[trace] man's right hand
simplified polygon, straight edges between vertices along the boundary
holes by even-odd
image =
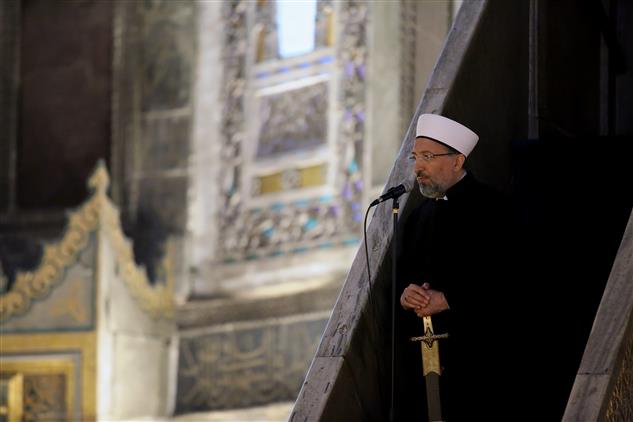
[[[420,309],[426,307],[430,303],[431,297],[428,291],[429,287],[430,287],[428,283],[426,283],[421,286],[415,284],[411,284],[404,289],[400,299],[401,306],[406,310],[411,310]]]

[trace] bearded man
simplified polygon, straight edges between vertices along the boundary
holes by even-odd
[[[401,311],[397,321],[396,420],[427,420],[419,343],[413,343],[408,338],[422,335],[422,317],[431,315],[436,334],[448,333],[450,338],[440,341],[441,391],[443,415],[447,421],[491,419],[491,409],[498,407],[499,396],[482,387],[482,377],[487,377],[486,385],[498,377],[498,345],[486,338],[488,330],[496,331],[489,319],[502,308],[497,302],[503,289],[508,260],[507,224],[509,212],[504,196],[477,181],[472,173],[464,168],[465,161],[478,142],[479,136],[460,123],[439,115],[423,114],[418,118],[415,141],[410,157],[423,200],[406,219],[398,268],[399,307]]]

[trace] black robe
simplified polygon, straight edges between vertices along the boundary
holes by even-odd
[[[443,370],[441,381],[442,406],[444,419],[451,422],[464,420],[495,419],[500,400],[504,402],[504,375],[503,350],[507,345],[503,338],[506,327],[502,320],[507,311],[507,280],[511,243],[510,207],[505,197],[475,180],[471,173],[467,173],[462,179],[447,191],[445,200],[424,199],[406,219],[401,236],[400,256],[398,261],[396,339],[396,421],[426,420],[426,397],[421,365],[420,343],[411,343],[409,337],[422,335],[422,320],[411,311],[403,310],[398,300],[404,288],[410,284],[430,283],[432,289],[444,292],[450,309],[434,316],[433,321],[436,334],[449,333],[450,339],[440,341],[440,359]]]

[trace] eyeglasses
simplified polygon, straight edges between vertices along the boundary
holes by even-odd
[[[442,156],[455,155],[460,154],[457,152],[453,152],[437,154],[431,152],[425,151],[419,154],[413,154],[409,156],[409,160],[412,161],[417,161],[419,157],[420,158],[428,162],[432,161],[434,158]]]

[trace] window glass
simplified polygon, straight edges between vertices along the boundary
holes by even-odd
[[[315,36],[316,0],[277,0],[276,5],[276,16],[280,57],[285,58],[304,54],[314,50]]]

